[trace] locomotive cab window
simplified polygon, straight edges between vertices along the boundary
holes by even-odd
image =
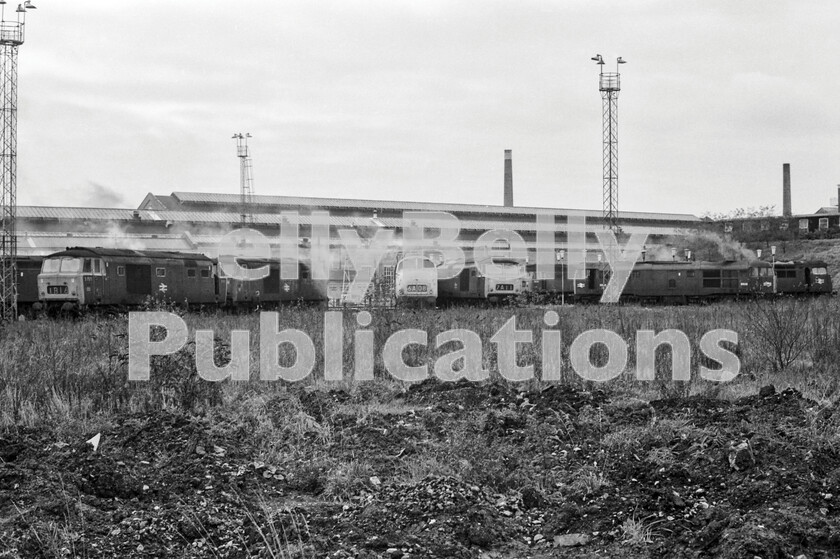
[[[90,259],[84,259],[83,264],[83,268],[82,273],[88,274],[92,273],[92,260]]]
[[[817,275],[826,275],[828,270],[824,267],[815,267],[811,269],[812,274]]]
[[[196,278],[197,276],[197,272],[195,268],[187,268],[187,277],[190,278]]]
[[[210,276],[210,270],[208,269],[202,269],[200,273],[201,277],[204,278],[209,278]]]
[[[166,275],[166,269],[161,267],[157,267],[159,268],[156,268],[156,276],[159,277],[165,277]]]
[[[64,257],[62,258],[51,258],[44,260],[42,271],[44,273],[77,273],[81,271],[82,267],[81,259]]]

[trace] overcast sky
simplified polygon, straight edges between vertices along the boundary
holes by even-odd
[[[515,205],[598,209],[601,205],[602,169],[599,67],[589,58],[600,52],[612,72],[616,57],[623,56],[619,110],[619,210],[700,213],[771,204],[781,211],[782,163],[792,164],[793,212],[812,212],[835,196],[840,178],[840,71],[840,5],[835,0],[795,1],[774,0],[492,1],[423,0],[337,1],[78,1],[33,0],[38,9],[29,13],[19,57],[18,194],[19,204],[137,207],[147,192],[239,192],[239,177],[233,132],[250,132],[256,194],[502,204],[504,149],[513,149]]]

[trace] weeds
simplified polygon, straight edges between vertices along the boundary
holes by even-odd
[[[371,479],[375,474],[371,465],[367,462],[356,460],[351,461],[339,464],[328,472],[324,492],[325,496],[341,501],[346,500],[364,490],[369,490],[373,488],[373,484]]]
[[[632,545],[652,544],[656,535],[654,527],[662,520],[655,520],[648,523],[645,518],[640,520],[633,517],[625,520],[620,527],[622,534],[623,541]]]
[[[254,373],[259,363],[259,336],[251,336],[251,382],[208,383],[199,378],[195,369],[194,348],[192,341],[174,355],[152,357],[152,379],[146,384],[127,380],[126,318],[91,317],[79,320],[30,321],[9,325],[0,341],[0,430],[43,423],[66,423],[71,419],[87,422],[101,414],[169,409],[195,413],[226,405],[245,394],[273,395],[288,389],[288,382],[262,383]],[[617,328],[628,343],[628,370],[610,385],[631,388],[650,386],[659,397],[683,397],[699,391],[715,395],[721,388],[698,380],[697,368],[700,364],[714,367],[699,350],[699,337],[715,328],[729,328],[740,334],[738,347],[733,349],[741,358],[743,377],[767,382],[766,368],[777,374],[802,370],[809,374],[787,384],[801,386],[824,402],[835,401],[840,382],[829,371],[840,358],[840,301],[822,298],[819,302],[783,299],[701,307],[657,308],[581,306],[559,308],[563,338],[564,382],[583,384],[568,366],[568,346],[579,333],[590,328]],[[414,345],[405,357],[413,363],[431,368],[438,357],[455,349],[449,346],[438,348],[431,342],[439,333],[452,328],[467,328],[477,333],[483,343],[482,364],[494,380],[499,378],[495,346],[489,340],[510,316],[510,307],[486,309],[452,309],[445,311],[385,311],[376,315],[371,326],[375,335],[375,370],[378,379],[387,377],[380,354],[383,343],[396,329],[412,327],[427,331],[430,342],[427,346]],[[351,411],[362,416],[378,414],[400,414],[405,411],[393,401],[406,387],[390,379],[364,383],[353,382],[355,314],[345,312],[343,367],[346,381],[339,383],[323,381],[323,352],[317,352],[313,375],[300,383],[318,390],[343,388],[352,395],[349,404],[364,404],[368,410]],[[667,348],[656,353],[657,381],[640,385],[632,376],[635,354],[634,331],[648,329],[678,328],[688,335],[693,357],[692,382],[673,382],[670,377],[670,355]],[[258,331],[258,315],[214,315],[184,314],[190,330],[213,328],[216,335],[215,362],[223,366],[230,357],[229,337],[232,329]],[[541,348],[544,309],[516,308],[517,328],[534,332],[533,343],[517,343],[518,365],[535,364],[535,375],[540,376]],[[299,329],[309,334],[316,348],[323,347],[323,313],[315,309],[280,309],[279,316],[284,327]],[[294,419],[298,435],[309,434],[327,443],[331,434],[302,414]],[[594,345],[591,357],[596,365],[608,358],[601,344]],[[536,379],[528,385],[538,389],[545,384]]]
[[[787,369],[805,353],[814,334],[809,335],[809,319],[812,313],[812,303],[790,298],[783,299],[757,300],[751,303],[747,310],[752,320],[748,325],[762,359],[777,372]]]

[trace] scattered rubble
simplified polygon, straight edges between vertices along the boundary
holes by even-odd
[[[108,428],[66,441],[55,432],[23,428],[0,434],[0,557],[195,557],[476,558],[628,556],[747,557],[832,557],[840,547],[840,448],[814,440],[832,417],[793,390],[769,390],[732,402],[702,396],[646,402],[623,400],[604,391],[558,386],[528,391],[504,384],[441,383],[430,381],[415,385],[382,406],[372,406],[345,392],[306,390],[272,396],[262,408],[275,431],[257,431],[260,418],[222,408],[202,417],[162,411],[116,417]]]

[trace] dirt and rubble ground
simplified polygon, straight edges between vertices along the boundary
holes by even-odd
[[[0,441],[0,557],[477,557],[492,558],[525,557],[836,557],[840,552],[840,453],[824,426],[838,425],[829,408],[821,408],[792,389],[778,392],[773,388],[733,401],[706,396],[646,401],[596,389],[544,385],[525,390],[511,384],[444,383],[429,381],[405,389],[337,391],[302,387],[253,399],[248,410],[221,408],[197,414],[162,411],[121,416],[101,427],[98,449],[78,437],[67,441],[60,429],[8,431]],[[277,432],[270,450],[254,434],[269,427]]]

